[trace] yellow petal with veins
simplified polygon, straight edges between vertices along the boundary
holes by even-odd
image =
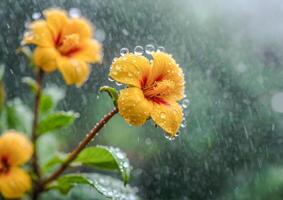
[[[101,44],[97,41],[92,39],[88,39],[88,40],[83,41],[80,48],[80,51],[76,52],[73,57],[77,59],[80,59],[86,62],[94,63],[97,62],[101,62],[102,58],[102,53],[101,55],[102,49]]]
[[[52,34],[54,41],[55,39],[55,42],[59,35],[62,37],[63,31],[63,27],[67,24],[68,20],[66,12],[62,10],[58,9],[49,9],[44,11],[44,16],[46,17],[46,21],[49,28]]]
[[[118,99],[118,106],[119,112],[122,116],[129,124],[137,126],[144,124],[147,119],[149,118],[151,110],[152,110],[152,102],[148,101],[144,96],[142,91],[138,88],[132,87],[131,88],[127,88],[122,90]]]
[[[92,28],[91,23],[86,20],[87,19],[79,18],[72,18],[74,19],[69,19],[69,20],[65,27],[64,28],[63,35],[78,34],[80,38],[80,41],[82,41],[86,39],[90,39],[92,36]]]
[[[182,108],[178,103],[174,102],[171,102],[165,101],[169,103],[167,104],[160,104],[154,103],[153,108],[151,114],[151,116],[154,122],[163,129],[164,129],[166,133],[174,137],[177,133],[181,124],[183,116],[183,112]]]
[[[148,75],[150,71],[150,64],[148,60],[148,59],[143,56],[130,53],[116,59],[114,59],[114,61],[111,66],[110,72],[110,76],[115,80],[122,83],[127,84],[132,86],[141,87],[141,83]]]
[[[37,45],[41,47],[50,47],[54,46],[52,35],[48,27],[46,22],[43,20],[39,20],[32,23],[31,23],[29,27],[30,31],[25,33],[23,40],[23,43],[26,44],[32,44]]]
[[[149,79],[149,84],[152,83],[157,80],[168,80],[174,82],[175,86],[174,91],[170,93],[167,97],[171,99],[176,101],[181,100],[184,96],[184,84],[185,84],[183,71],[182,70],[175,61],[169,54],[162,52],[154,52],[156,53],[152,53],[153,58],[152,67],[151,73]]]
[[[10,199],[21,198],[25,192],[27,192],[31,187],[31,179],[29,175],[23,170],[17,167],[11,167],[7,173],[1,174],[0,175],[0,193],[6,198]]]
[[[58,67],[64,78],[67,84],[76,84],[77,86],[81,86],[88,78],[90,73],[90,69],[87,63],[83,61],[75,59],[72,59],[64,57],[61,57],[57,59],[57,61]]]
[[[57,66],[56,59],[61,56],[60,55],[54,48],[47,48],[37,47],[34,52],[33,55],[33,59],[36,66],[40,68],[46,72],[51,72],[55,70],[56,70]]]
[[[16,166],[22,164],[26,162],[30,159],[33,152],[33,147],[31,143],[25,135],[18,133],[14,131],[9,131],[5,133],[0,137],[0,157],[6,157],[8,160],[9,165],[14,166]]]

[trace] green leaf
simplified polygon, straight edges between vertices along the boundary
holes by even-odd
[[[36,92],[38,89],[38,85],[35,80],[30,77],[23,77],[22,80],[22,82],[28,85],[33,93],[37,93]]]
[[[79,184],[80,185],[88,185],[94,188],[95,188],[95,186],[92,181],[82,175],[78,174],[68,174],[70,175],[65,175],[58,178],[56,182],[48,187],[48,189],[55,189],[59,191],[64,194],[67,194],[70,190],[71,189],[75,186]]]
[[[128,159],[125,153],[123,153],[120,149],[112,147],[100,146],[96,146],[98,147],[89,147],[83,150],[78,156],[75,160],[74,162],[79,164],[92,166],[100,169],[107,170],[119,170],[123,179],[125,185],[128,182],[130,173],[130,167]]]
[[[7,126],[8,129],[15,129],[19,131],[21,131],[25,133],[30,133],[31,129],[32,117],[32,113],[30,109],[18,98],[15,99],[7,102],[7,105],[5,110],[6,114]]]
[[[40,112],[41,114],[45,114],[52,110],[55,107],[52,97],[48,95],[42,95],[40,101]]]
[[[50,85],[46,87],[43,91],[44,94],[47,95],[51,97],[54,103],[55,106],[60,100],[62,100],[65,96],[65,91],[64,89],[59,87],[55,85]]]
[[[54,110],[54,109],[57,105],[59,101],[63,99],[65,97],[65,93],[64,89],[58,87],[54,85],[53,85],[46,87],[43,91],[43,93],[41,99],[40,106],[40,110],[41,114],[45,114],[50,112],[50,111]]]
[[[72,124],[75,120],[75,119],[79,117],[79,114],[71,111],[67,112],[61,111],[47,115],[44,119],[43,118],[40,122],[37,130],[39,134],[43,134],[49,132],[55,131],[68,126]]]
[[[73,187],[72,194],[81,199],[92,199],[95,197],[99,199],[105,199],[99,196],[101,195],[106,198],[113,199],[137,199],[135,200],[141,199],[137,195],[137,188],[130,187],[129,185],[125,186],[121,181],[116,179],[109,176],[99,174],[91,173],[85,173],[83,174],[71,174],[62,176],[53,184],[48,187],[49,191],[50,190],[54,189],[59,191],[64,194],[67,194]],[[87,187],[81,188],[74,188],[74,186],[85,185],[90,186],[89,191]],[[56,199],[60,197],[58,197],[58,195]],[[67,197],[63,198],[64,199]]]
[[[108,94],[111,98],[113,102],[114,106],[117,106],[118,94],[118,92],[115,88],[107,86],[104,86],[100,87],[99,91],[102,92],[107,92]]]
[[[64,153],[57,153],[52,157],[51,157],[48,161],[44,163],[42,167],[42,171],[45,173],[50,171],[56,166],[59,164],[63,163],[67,155]]]

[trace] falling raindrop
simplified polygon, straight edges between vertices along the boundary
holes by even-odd
[[[283,92],[279,92],[273,95],[271,100],[271,104],[273,111],[283,113]]]
[[[124,47],[122,49],[121,47],[120,54],[122,56],[123,56],[129,53],[129,49]]]
[[[40,12],[36,12],[32,14],[32,18],[33,20],[37,20],[40,19],[41,15],[41,13]]]
[[[144,51],[142,46],[136,46],[134,49],[134,53],[138,55],[142,55],[143,54],[143,50]]]
[[[70,17],[75,18],[76,18],[80,17],[81,13],[79,9],[77,8],[71,8],[69,11],[69,13]]]
[[[157,51],[164,52],[165,52],[165,47],[161,46],[160,45],[157,49]]]
[[[104,31],[105,30],[99,29],[97,29],[96,32],[95,36],[98,41],[103,42],[105,39],[106,35]]]
[[[148,54],[150,54],[155,51],[155,49],[154,45],[150,44],[147,44],[145,47],[145,52]]]

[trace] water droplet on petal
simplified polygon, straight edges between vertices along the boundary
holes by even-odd
[[[182,107],[186,109],[187,107],[188,109],[188,107],[190,103],[191,102],[187,99],[184,99],[182,103]]]
[[[110,77],[108,77],[108,80],[111,82],[115,81]]]
[[[142,46],[136,46],[134,49],[134,53],[138,55],[142,55],[143,54],[143,50],[144,51]]]
[[[36,12],[32,14],[32,19],[36,20],[40,19],[41,15],[41,13],[40,12]]]
[[[172,136],[172,135],[166,132],[164,132],[164,137],[169,140],[171,141],[177,138],[175,137],[177,136]]]
[[[157,51],[164,52],[165,52],[165,47],[161,46],[160,45],[157,49]]]
[[[160,117],[161,119],[165,119],[166,118],[166,114],[163,112],[161,112]]]
[[[114,83],[118,86],[121,86],[122,84],[118,82],[116,82]]]
[[[120,53],[121,56],[123,56],[129,53],[129,49],[124,47],[125,48],[121,48]]]
[[[145,52],[148,54],[150,54],[155,51],[155,49],[154,45],[150,44],[147,44],[145,47]]]
[[[81,13],[79,9],[77,8],[72,8],[69,10],[69,14],[71,18],[76,18],[80,17]]]

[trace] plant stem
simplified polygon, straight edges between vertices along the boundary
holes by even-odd
[[[36,77],[37,87],[38,87],[36,91],[34,106],[33,115],[32,134],[31,138],[32,142],[34,145],[34,152],[32,158],[32,167],[37,179],[40,179],[41,177],[40,169],[38,164],[37,145],[37,132],[36,132],[38,124],[39,112],[40,101],[41,97],[42,89],[42,85],[44,74],[45,73],[41,70],[39,70]],[[33,199],[36,200],[38,195],[37,194],[37,187],[35,182],[33,185]]]
[[[57,179],[65,170],[73,160],[75,160],[78,155],[88,144],[93,138],[100,130],[118,111],[118,110],[115,106],[115,108],[103,117],[92,129],[78,145],[69,155],[68,157],[60,167],[52,174],[46,179],[42,182],[42,188],[53,181]]]

